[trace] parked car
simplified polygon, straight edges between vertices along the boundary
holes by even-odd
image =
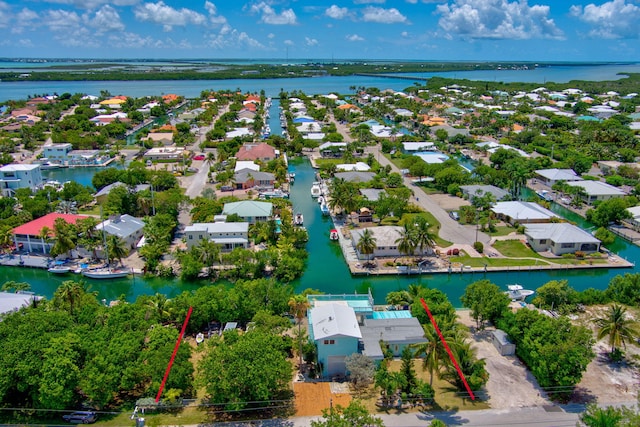
[[[68,422],[72,423],[81,424],[88,424],[96,422],[97,418],[96,412],[90,411],[77,411],[70,414],[63,415],[63,419]]]
[[[457,211],[453,211],[449,212],[450,217],[456,221],[460,220],[459,219],[459,215]]]
[[[219,189],[224,192],[233,191],[233,187],[229,185],[224,185]]]
[[[198,154],[193,157],[193,160],[200,161],[205,159],[205,155],[203,154]]]

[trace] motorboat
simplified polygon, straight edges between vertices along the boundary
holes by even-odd
[[[47,272],[55,274],[64,274],[68,273],[72,271],[72,268],[69,266],[60,265],[56,265],[56,266],[48,268]]]
[[[339,240],[339,234],[337,229],[331,229],[330,232],[330,237],[329,235],[330,240],[335,240],[333,241]]]
[[[310,192],[311,192],[311,197],[316,198],[320,197],[322,194],[321,187],[319,182],[313,182]]]
[[[41,170],[48,170],[61,168],[62,166],[61,164],[48,161],[43,159],[44,160],[37,163],[33,163],[39,165]]]
[[[323,215],[327,216],[330,215],[330,211],[329,208],[326,203],[322,203],[320,206],[321,211]]]
[[[540,198],[546,201],[552,201],[553,199],[553,197],[551,193],[547,190],[540,190],[536,191],[536,193]]]
[[[81,274],[86,277],[94,279],[110,279],[127,277],[131,272],[127,269],[119,269],[107,267],[103,268],[89,270],[83,270]]]
[[[522,301],[528,297],[528,296],[533,295],[536,291],[524,289],[521,285],[517,284],[507,285],[509,291],[505,292],[512,301]]]
[[[319,196],[317,200],[318,204],[322,205],[321,204],[325,203],[325,200],[323,196]]]
[[[269,199],[279,198],[288,199],[290,194],[279,189],[275,189],[271,191],[262,192],[259,194],[259,198],[262,199],[268,200]]]
[[[294,225],[299,226],[303,226],[304,222],[303,214],[301,213],[297,213],[294,218]]]

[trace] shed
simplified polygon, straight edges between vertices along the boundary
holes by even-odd
[[[501,355],[504,356],[514,355],[516,346],[510,340],[507,334],[503,330],[497,329],[492,333],[493,339],[493,343],[496,348]]]

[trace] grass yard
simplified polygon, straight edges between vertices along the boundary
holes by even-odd
[[[465,254],[461,256],[452,256],[449,260],[453,263],[459,263],[473,267],[484,267],[486,263],[487,267],[511,267],[541,265],[546,264],[545,262],[534,260],[536,259],[521,259],[499,258],[481,257],[483,258],[471,257]]]
[[[427,221],[429,225],[429,230],[435,237],[435,242],[437,246],[444,247],[448,247],[452,245],[452,242],[447,241],[439,237],[440,222],[429,212],[424,211],[419,214],[406,214],[402,217],[406,222],[411,218],[417,215],[423,216]]]
[[[509,234],[518,231],[514,228],[509,226],[496,226],[496,231],[494,232],[485,231],[485,233],[489,235],[494,237],[503,236],[509,235]]]
[[[496,241],[493,246],[497,250],[506,257],[515,258],[534,258],[551,263],[567,265],[565,264],[583,264],[587,263],[602,264],[606,262],[604,259],[590,258],[584,260],[580,260],[573,258],[547,258],[543,257],[519,240],[505,240],[501,241]],[[531,264],[517,264],[520,265],[533,265]],[[516,260],[519,261],[529,261],[527,260]]]

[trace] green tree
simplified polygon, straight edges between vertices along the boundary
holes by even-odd
[[[376,369],[373,360],[369,357],[360,353],[355,353],[345,358],[346,369],[349,375],[349,378],[351,382],[356,389],[363,389],[367,387],[372,383]]]
[[[463,305],[471,310],[471,317],[476,321],[477,329],[484,329],[484,324],[487,320],[494,323],[503,315],[508,308],[510,302],[508,296],[501,291],[499,287],[488,280],[480,280],[466,287],[465,292],[461,298]]]
[[[403,228],[400,232],[399,230],[400,236],[395,242],[397,245],[398,251],[402,254],[413,256],[415,252],[417,246],[416,239],[416,233],[415,228],[411,223],[406,223]]]
[[[259,330],[253,330],[243,334],[225,334],[224,340],[210,340],[210,349],[201,362],[199,371],[201,376],[201,383],[205,388],[211,402],[223,406],[228,410],[238,410],[246,407],[248,402],[263,402],[290,398],[289,386],[292,376],[292,368],[291,363],[287,361],[287,349],[282,337]],[[237,380],[242,377],[242,381]],[[268,402],[265,407],[269,406]]]
[[[310,306],[308,299],[303,295],[295,295],[289,299],[288,304],[291,313],[295,318],[298,325],[298,344],[299,362],[299,366],[302,367],[303,360],[302,357],[302,332],[301,330],[302,322],[304,319]]]
[[[122,258],[126,256],[128,252],[125,241],[118,236],[114,234],[107,235],[107,246],[109,259],[113,260],[117,259],[120,264],[122,264]]]
[[[8,281],[4,283],[0,289],[0,291],[5,292],[12,291],[16,293],[24,291],[28,291],[31,289],[31,285],[29,283],[23,282]]]
[[[608,343],[611,347],[611,353],[614,353],[621,345],[626,348],[626,342],[633,340],[637,332],[634,327],[635,324],[633,320],[627,317],[626,309],[618,304],[614,304],[609,307],[608,311],[604,316],[594,319],[594,323],[599,327],[597,338],[602,339],[608,336]]]
[[[53,231],[55,235],[55,242],[51,249],[50,253],[52,257],[55,257],[62,254],[67,254],[76,247],[73,232],[70,225],[62,218],[56,218]]]
[[[586,410],[586,411],[581,414],[580,419],[587,427],[620,427],[623,417],[622,410],[610,406],[605,408],[601,408],[596,404],[588,404]]]
[[[346,408],[339,405],[333,408],[323,410],[323,415],[322,420],[311,420],[311,427],[384,427],[383,421],[379,418],[371,414],[363,404],[356,400],[352,400]]]
[[[615,234],[610,231],[605,227],[599,227],[594,234],[594,237],[601,241],[603,245],[608,246],[614,243],[615,241]]]
[[[623,198],[613,198],[611,199],[600,202],[595,209],[589,209],[587,212],[587,219],[599,227],[606,227],[611,223],[619,224],[622,220],[630,218],[631,214],[627,209],[629,206],[628,202]]]

